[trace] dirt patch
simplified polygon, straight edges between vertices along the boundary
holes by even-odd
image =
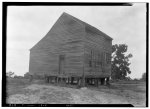
[[[145,84],[139,84],[133,85],[135,84],[130,85],[124,84],[113,84],[110,86],[101,86],[97,88],[95,87],[91,87],[79,89],[66,87],[56,86],[48,84],[30,84],[25,87],[23,87],[14,91],[14,88],[13,90],[14,92],[8,96],[7,102],[13,104],[132,104],[135,106],[145,106],[146,100],[146,88]],[[11,90],[12,86],[10,84],[9,90]]]

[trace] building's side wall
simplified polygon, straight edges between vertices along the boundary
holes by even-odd
[[[84,67],[86,76],[87,75],[95,75],[101,77],[109,77],[111,74],[111,63],[106,62],[106,54],[107,52],[110,56],[111,55],[111,51],[112,41],[107,39],[104,36],[103,38],[103,34],[98,34],[92,30],[91,30],[88,28],[86,28],[85,42],[84,46],[85,48],[84,52],[85,50],[85,62]]]
[[[49,75],[54,74],[58,74],[59,70],[59,57],[60,55],[64,55],[65,57],[64,66],[65,74],[69,74],[80,75],[83,73],[83,53],[84,55],[83,46],[83,42],[82,38],[85,33],[84,28],[81,24],[79,24],[75,21],[71,19],[67,16],[66,15],[62,15],[57,21],[52,28],[43,39],[39,42],[31,49],[30,54],[30,59],[29,72],[32,74],[47,74]]]

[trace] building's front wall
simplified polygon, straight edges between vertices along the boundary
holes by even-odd
[[[90,76],[103,77],[109,77],[111,74],[111,63],[110,61],[112,41],[110,39],[106,39],[104,35],[105,34],[100,34],[99,32],[99,34],[95,32],[90,28],[86,28],[85,45],[84,43],[85,51],[85,60],[84,58],[85,62],[84,66],[85,72],[84,70],[85,75],[89,76],[92,75]]]

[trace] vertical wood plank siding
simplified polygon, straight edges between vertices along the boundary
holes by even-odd
[[[106,63],[104,59],[104,54],[108,53],[111,54],[111,48],[112,44],[111,46],[112,41],[105,38],[104,34],[97,33],[91,28],[86,28],[85,42],[86,42],[84,46],[85,50],[85,55],[84,59],[85,65],[85,74],[88,75],[94,75],[102,77],[109,77],[111,74],[111,63],[107,64]],[[93,60],[94,65],[91,67],[89,64],[90,60]],[[96,64],[99,62],[102,62],[101,65]],[[102,65],[103,63],[104,65],[104,66]],[[105,72],[103,70],[104,68]]]

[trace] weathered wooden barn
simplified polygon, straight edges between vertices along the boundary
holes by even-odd
[[[34,46],[30,49],[30,57],[29,70],[30,74],[34,76],[37,75],[45,78],[47,82],[52,82],[57,83],[61,81],[61,82],[68,83],[75,83],[79,85],[95,84],[96,85],[100,84],[104,84],[105,80],[109,80],[109,78],[111,74],[111,54],[112,38],[107,35],[101,31],[90,25],[66,13],[63,13],[56,22],[47,34]]]

